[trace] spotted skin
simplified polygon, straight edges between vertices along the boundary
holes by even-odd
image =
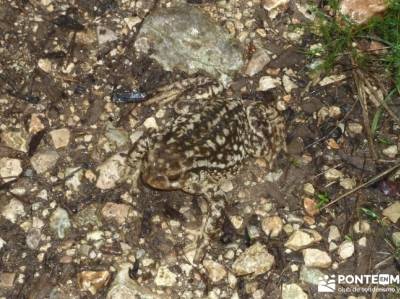
[[[272,164],[279,152],[285,149],[285,128],[283,119],[273,106],[267,106],[260,102],[244,102],[240,99],[211,96],[207,98],[192,100],[187,97],[178,98],[174,104],[175,117],[168,121],[157,131],[151,130],[140,140],[136,144],[132,151],[131,160],[140,161],[140,171],[143,181],[148,185],[156,189],[165,190],[182,190],[191,194],[204,193],[205,181],[217,184],[220,179],[236,173],[246,160],[251,157],[262,157]]]

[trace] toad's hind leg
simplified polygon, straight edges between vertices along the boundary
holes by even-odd
[[[196,241],[197,245],[194,261],[196,264],[200,263],[205,253],[205,249],[209,243],[210,236],[216,234],[214,233],[218,230],[217,226],[218,220],[222,215],[221,211],[222,211],[225,205],[225,197],[223,196],[217,200],[216,196],[212,196],[209,194],[205,194],[203,198],[204,202],[203,208],[205,206],[201,225],[198,236]]]

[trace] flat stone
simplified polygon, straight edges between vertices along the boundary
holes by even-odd
[[[287,241],[284,245],[286,247],[294,251],[297,251],[305,248],[316,242],[315,237],[311,234],[302,230],[297,230],[293,233],[292,233]]]
[[[281,81],[280,78],[274,78],[270,76],[262,76],[259,81],[259,84],[257,90],[260,91],[266,91],[275,88],[280,85],[281,85]]]
[[[202,71],[219,80],[224,84],[230,81],[232,76],[241,69],[244,63],[242,46],[230,36],[228,32],[217,24],[206,14],[199,8],[193,5],[181,4],[168,8],[160,8],[155,10],[148,16],[142,24],[140,31],[135,43],[135,46],[138,51],[146,54],[151,50],[151,57],[161,64],[165,71],[171,71],[177,69],[192,74]]]
[[[8,204],[1,208],[1,215],[8,220],[13,223],[17,222],[18,217],[24,216],[26,214],[24,208],[24,206],[22,202],[16,199],[11,199]]]
[[[17,159],[9,158],[4,157],[6,158],[0,158],[0,176],[4,182],[8,182],[13,180],[17,178],[22,172],[23,170],[21,164],[21,160]]]
[[[250,274],[259,275],[269,271],[274,263],[274,256],[269,254],[265,246],[257,242],[253,245],[245,250],[235,261],[232,266],[233,272],[237,275],[246,275]]]
[[[396,201],[396,202],[390,205],[390,206],[383,210],[382,214],[394,223],[396,223],[400,217],[400,201]]]
[[[14,282],[16,275],[16,273],[2,272],[4,273],[0,273],[0,288],[9,289],[13,287],[14,286]]]
[[[371,18],[376,15],[385,11],[388,6],[388,2],[385,0],[342,0],[340,4],[340,11],[343,15],[347,15],[353,22],[361,24],[367,22]]]
[[[309,267],[322,268],[327,268],[331,266],[332,262],[331,257],[325,252],[321,250],[317,249],[307,248],[309,249],[305,249],[302,251],[304,260],[305,266]]]
[[[131,207],[129,205],[123,204],[118,204],[110,202],[109,202],[104,205],[104,206],[101,211],[102,215],[106,220],[110,220],[114,221],[120,225],[126,223]]]
[[[127,171],[126,158],[121,156],[120,154],[116,154],[107,160],[96,169],[99,171],[99,176],[96,183],[96,187],[100,189],[110,189],[115,187],[117,183],[121,180]]]
[[[264,218],[261,224],[262,229],[266,235],[271,237],[274,238],[278,236],[281,232],[283,228],[283,223],[282,219],[278,216],[270,216],[272,217],[268,217]]]
[[[56,164],[59,158],[59,156],[57,152],[52,150],[44,150],[39,152],[38,152],[30,159],[32,166],[34,169],[38,174],[42,174],[53,168]]]
[[[175,285],[177,280],[177,275],[168,269],[169,268],[165,266],[161,266],[158,270],[154,281],[157,286],[167,287],[171,287]]]
[[[50,133],[54,146],[57,149],[64,147],[65,147],[69,144],[70,138],[70,133],[69,129],[65,128],[61,128],[63,129],[52,130]]]
[[[300,286],[294,283],[292,284],[283,284],[282,287],[282,299],[308,299],[308,295],[304,292]]]
[[[25,131],[17,131],[9,130],[11,131],[6,131],[2,132],[0,140],[7,146],[13,149],[27,153],[28,149],[28,136]]]
[[[207,272],[208,276],[213,283],[220,281],[226,277],[227,273],[227,272],[224,266],[214,261],[210,260],[204,260],[203,263],[203,265]]]

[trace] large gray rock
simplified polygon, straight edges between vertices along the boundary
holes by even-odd
[[[215,23],[199,8],[189,5],[180,5],[175,7],[158,9],[146,18],[140,31],[135,46],[138,51],[144,53],[148,53],[150,49],[152,53],[151,57],[158,61],[166,71],[171,71],[175,68],[191,74],[193,74],[201,70],[206,72],[224,83],[229,82],[231,76],[242,67],[244,62],[241,47],[238,42],[232,39],[226,31]]]

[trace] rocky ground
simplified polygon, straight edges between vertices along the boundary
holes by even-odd
[[[399,270],[397,255],[400,239],[400,230],[396,223],[400,217],[399,188],[398,154],[400,126],[389,115],[385,115],[376,137],[371,144],[365,120],[366,107],[371,119],[376,108],[372,101],[381,96],[387,80],[378,73],[368,80],[345,63],[337,65],[331,72],[320,74],[315,70],[321,58],[307,54],[318,46],[318,38],[306,28],[316,17],[307,1],[276,1],[246,0],[216,1],[80,1],[43,0],[21,1],[0,0],[0,298],[363,298],[398,298],[395,293],[353,291],[319,294],[317,287],[319,279],[328,275],[367,274],[397,274]],[[129,166],[124,155],[137,138],[136,129],[141,124],[151,126],[158,109],[145,104],[161,87],[196,75],[209,75],[227,86],[246,100],[260,99],[274,103],[286,118],[288,151],[280,157],[270,172],[264,159],[249,161],[237,176],[223,183],[225,207],[200,261],[194,260],[201,221],[206,211],[204,198],[177,191],[157,191],[139,183],[139,192],[132,192],[132,181],[127,174]],[[142,40],[145,23],[156,11],[165,10],[179,2],[187,2],[199,9],[209,20],[199,43],[188,51],[193,53],[203,45],[219,47],[221,56],[188,62],[164,53],[172,47],[185,49],[176,43],[186,27],[177,19],[171,46],[155,47],[164,41],[156,40],[149,50]],[[360,106],[360,88],[368,101]],[[399,116],[398,100],[390,108]],[[374,286],[348,283],[345,287]],[[353,189],[374,178],[371,182],[358,190]],[[321,207],[336,199],[340,200],[325,208]],[[224,43],[228,36],[236,41]],[[177,57],[185,59],[186,52]]]

